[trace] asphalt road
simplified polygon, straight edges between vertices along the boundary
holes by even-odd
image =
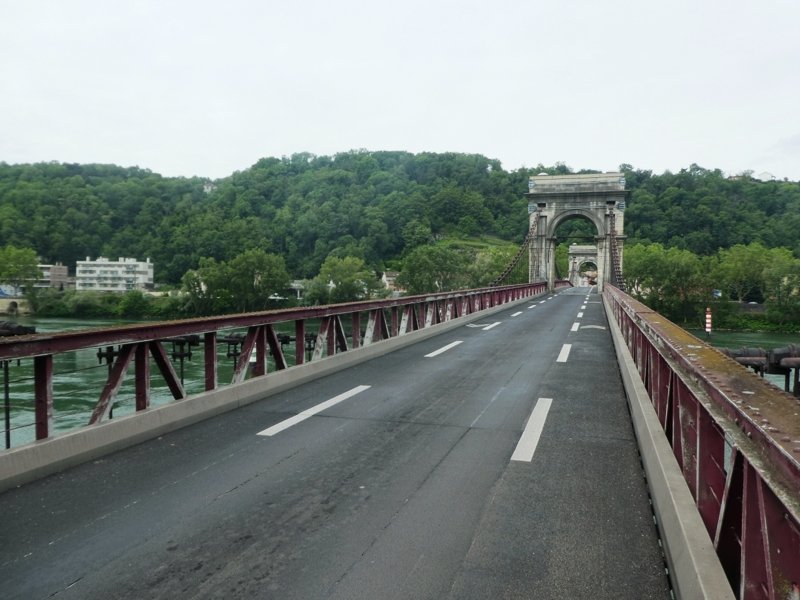
[[[574,288],[519,304],[503,312],[221,416],[0,495],[0,594],[5,599],[288,598],[390,599],[395,598],[669,598],[669,586],[605,316],[598,295]]]

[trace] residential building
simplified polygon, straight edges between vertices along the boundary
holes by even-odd
[[[38,264],[41,275],[33,284],[35,288],[52,288],[65,289],[71,287],[75,287],[75,282],[74,278],[70,278],[68,272],[68,267],[59,262],[53,265],[49,264]]]
[[[135,289],[148,290],[153,288],[153,272],[154,266],[148,257],[144,263],[134,258],[120,258],[116,262],[102,256],[93,261],[88,256],[85,261],[77,261],[76,268],[76,289],[80,291],[98,291],[123,292]]]

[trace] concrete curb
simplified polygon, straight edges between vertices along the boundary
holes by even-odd
[[[626,393],[644,467],[674,591],[677,599],[731,599],[735,597],[717,556],[679,466],[662,428],[640,376],[607,300],[604,295],[603,301]]]
[[[266,398],[291,388],[465,325],[470,322],[493,314],[541,296],[541,294],[514,301],[436,325],[303,365],[272,373],[267,376],[196,395],[190,399],[175,402],[71,432],[50,439],[38,441],[0,454],[0,492],[35,480],[156,437],[214,416]]]

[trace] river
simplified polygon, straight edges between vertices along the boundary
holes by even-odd
[[[766,350],[787,346],[791,344],[800,345],[800,334],[760,332],[714,331],[708,337],[703,330],[688,330],[694,335],[714,347],[736,349],[744,347],[751,348],[760,348]],[[785,381],[785,376],[781,374],[766,374],[765,379],[780,389],[784,389]]]

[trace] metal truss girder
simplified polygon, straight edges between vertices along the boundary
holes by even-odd
[[[110,328],[29,335],[0,339],[0,361],[29,358],[34,360],[33,405],[37,440],[52,437],[52,422],[57,408],[53,361],[56,355],[83,349],[109,347],[110,373],[92,413],[91,423],[99,423],[109,413],[132,361],[135,365],[134,383],[136,411],[143,411],[150,407],[152,368],[148,360],[152,357],[173,398],[178,400],[186,397],[185,389],[163,345],[164,340],[192,335],[199,336],[204,344],[202,390],[209,391],[219,388],[217,343],[220,333],[233,329],[248,328],[235,359],[232,383],[242,382],[248,375],[251,355],[255,354],[256,361],[251,370],[253,375],[267,375],[267,354],[273,354],[277,371],[289,367],[274,326],[278,323],[294,323],[295,365],[306,363],[306,336],[309,318],[327,323],[322,329],[323,339],[315,348],[314,360],[326,352],[330,354],[356,348],[401,335],[456,318],[471,315],[484,308],[545,291],[543,283],[450,292],[326,306],[263,312],[156,323],[136,324]],[[367,312],[367,331],[362,335],[362,315]],[[124,349],[113,360],[114,347]]]
[[[90,418],[89,424],[95,424],[102,420],[107,414],[123,382],[124,376],[134,356],[137,344],[127,344],[122,347],[109,373],[108,378],[103,390]]]
[[[159,341],[151,341],[148,345],[151,354],[164,380],[174,399],[179,400],[185,398],[186,394],[182,384],[161,342]]]
[[[47,438],[52,429],[53,413],[53,355],[36,356],[34,360],[35,394],[36,440]]]
[[[717,351],[709,347],[612,286],[607,286],[606,294],[666,435],[671,445],[730,584],[739,599],[765,598],[771,600],[800,597],[800,463],[791,453],[800,454],[800,448],[790,445],[800,429],[795,397],[773,387]],[[747,395],[740,396],[735,387],[746,386]],[[779,422],[773,414],[784,415]]]

